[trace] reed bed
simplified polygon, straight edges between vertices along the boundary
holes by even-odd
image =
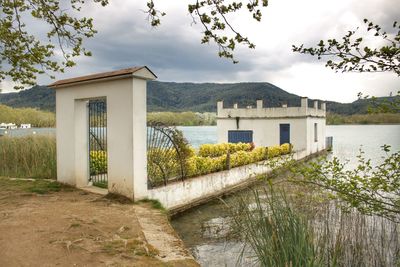
[[[0,122],[9,123],[14,123],[18,125],[25,123],[30,123],[34,127],[55,127],[55,113],[52,112],[39,110],[31,108],[14,108],[3,105],[0,104]]]
[[[250,195],[238,197],[230,207],[233,219],[232,230],[244,245],[243,250],[238,262],[242,261],[244,257],[255,257],[256,265],[265,266],[329,266],[400,266],[400,244],[398,224],[381,217],[364,215],[355,210],[344,212],[339,208],[338,203],[330,201],[322,203],[315,203],[311,207],[306,195],[303,203],[297,203],[297,199],[287,196],[285,192],[266,189],[258,190],[254,189]],[[309,211],[304,210],[304,203],[308,203]]]
[[[27,137],[0,137],[0,176],[22,178],[39,178],[56,179],[56,142],[55,137],[47,136],[29,136]]]

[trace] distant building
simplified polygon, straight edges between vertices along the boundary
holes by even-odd
[[[31,124],[21,124],[20,127],[22,129],[27,129],[31,128]]]
[[[301,98],[301,107],[289,107],[285,104],[277,108],[263,108],[263,100],[257,100],[256,108],[249,107],[240,109],[236,103],[233,108],[223,108],[223,101],[219,101],[217,105],[217,121],[218,143],[228,142],[232,143],[245,142],[249,143],[252,142],[257,146],[271,146],[279,144],[288,143],[292,144],[295,151],[305,151],[307,155],[320,151],[325,149],[326,115],[326,105],[323,101],[318,108],[318,101],[314,101],[313,108],[308,107],[308,98]]]
[[[16,129],[18,128],[16,124],[12,123],[0,123],[0,129]]]

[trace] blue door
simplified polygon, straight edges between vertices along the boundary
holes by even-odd
[[[290,143],[290,124],[280,124],[280,143],[281,145],[285,143]]]
[[[240,143],[238,142],[245,143],[249,143],[253,142],[253,131],[231,130],[233,131],[228,131],[228,142],[231,143]]]

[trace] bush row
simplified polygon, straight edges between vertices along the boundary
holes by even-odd
[[[215,157],[211,157],[209,156],[205,157],[201,156],[201,153],[192,157],[188,160],[187,167],[187,176],[195,176],[207,174],[245,165],[257,162],[281,155],[289,154],[291,150],[290,144],[284,144],[280,146],[263,147],[259,147],[249,151],[240,150],[228,156],[227,154]]]
[[[260,147],[254,149],[250,151],[249,149],[250,145],[242,144],[233,144],[233,146],[226,146],[227,144],[219,145],[203,145],[203,154],[199,151],[198,155],[191,153],[184,167],[186,175],[190,177],[212,173],[257,162],[281,155],[290,153],[290,144],[284,144],[280,146]],[[162,183],[165,176],[171,178],[180,174],[180,166],[175,150],[162,151],[170,156],[167,158],[162,157],[159,149],[154,149],[148,152],[148,174],[154,183]],[[105,151],[90,151],[90,174],[99,174],[107,172],[107,155]],[[221,151],[226,148],[230,151],[236,151],[229,155],[226,153],[219,156],[214,156],[219,153],[211,153],[212,156],[204,156],[204,147],[209,148],[208,152],[213,151]],[[160,166],[164,167],[161,170]]]
[[[248,143],[223,143],[219,144],[204,144],[200,146],[198,154],[202,157],[218,157],[227,154],[228,152],[232,154],[239,151],[249,151],[253,149],[253,145]]]

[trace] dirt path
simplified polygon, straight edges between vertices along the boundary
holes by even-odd
[[[171,251],[165,250],[161,245],[161,252],[156,248],[159,243],[152,244],[146,239],[136,213],[135,209],[152,214],[158,214],[159,218],[151,217],[160,221],[163,226],[166,222],[166,216],[158,212],[153,213],[148,205],[137,206],[130,204],[122,204],[114,200],[110,200],[100,196],[62,186],[57,183],[45,181],[23,181],[0,178],[0,266],[199,266],[187,254],[179,258],[171,256]]]

